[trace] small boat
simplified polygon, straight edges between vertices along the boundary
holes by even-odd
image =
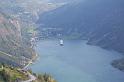
[[[60,46],[63,46],[64,44],[63,40],[60,40]]]

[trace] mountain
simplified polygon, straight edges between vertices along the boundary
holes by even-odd
[[[123,36],[123,30],[124,22],[123,24],[124,18],[123,20],[124,12],[123,10],[124,6],[124,1],[122,0],[93,0],[95,1],[90,0],[86,0],[84,1],[80,1],[76,3],[71,3],[69,4],[54,10],[44,14],[45,15],[41,15],[39,20],[37,24],[41,24],[41,31],[43,27],[44,28],[50,28],[61,29],[58,31],[56,31],[56,35],[54,32],[54,34],[56,37],[58,33],[62,34],[64,36],[70,36],[74,35],[78,36],[76,38],[82,39],[83,38],[88,39],[90,44],[100,45],[101,47],[110,48],[123,52],[124,52],[123,41],[124,41]]]
[[[31,42],[32,38],[35,38],[37,34],[37,29],[36,31],[37,25],[36,26],[35,22],[38,18],[38,14],[40,14],[49,10],[51,10],[57,7],[57,5],[51,4],[49,4],[40,0],[4,0],[0,0],[1,4],[0,2],[0,62],[3,63],[15,66],[23,66],[27,64],[30,59],[34,59],[36,55],[35,50],[33,48],[33,42]]]
[[[17,66],[18,65],[20,64],[20,61],[22,58],[23,57],[27,58],[27,59],[25,59],[26,62],[28,58],[30,58],[28,59],[32,58],[32,55],[30,49],[31,51],[30,47],[30,43],[27,41],[29,41],[28,37],[30,36],[24,36],[21,34],[26,34],[25,32],[21,32],[23,31],[21,30],[25,28],[21,27],[20,21],[19,21],[15,19],[13,19],[5,14],[1,13],[0,14],[0,39],[1,37],[0,42],[0,60],[1,62],[5,62],[11,64],[12,66],[12,64]],[[28,38],[26,39],[23,38]]]
[[[18,14],[18,13],[23,12],[24,12],[24,9],[22,8],[18,5],[17,4],[14,0],[4,0],[6,1],[1,1],[0,6],[0,39],[1,37],[0,42],[0,62],[3,63],[8,64],[14,66],[22,66],[26,64],[29,59],[31,59],[33,55],[32,53],[33,49],[30,48],[30,37],[27,32],[27,30],[26,30],[28,26],[21,20],[23,19],[19,19]],[[23,60],[25,62],[20,62]]]

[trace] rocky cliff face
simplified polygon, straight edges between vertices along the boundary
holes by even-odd
[[[31,53],[33,52],[33,49],[29,46],[31,46],[30,40],[31,36],[28,33],[28,29],[30,29],[30,26],[35,26],[32,23],[34,22],[26,22],[23,20],[30,20],[28,19],[24,19],[26,18],[22,16],[26,16],[23,13],[25,12],[23,8],[18,3],[13,0],[4,0],[6,1],[1,1],[0,6],[0,62],[6,63],[9,64],[16,66],[22,66],[26,64],[29,59],[31,59],[35,54]],[[32,21],[31,19],[30,21]],[[21,13],[23,14],[20,14]]]
[[[27,37],[29,36],[22,36],[22,33],[25,33],[23,32],[22,31],[23,27],[22,28],[19,22],[20,21],[15,19],[9,18],[8,17],[8,16],[2,13],[0,13],[0,52],[1,52],[0,54],[6,53],[4,54],[6,55],[5,57],[4,58],[1,54],[1,57],[3,59],[8,60],[7,58],[6,56],[7,56],[10,56],[10,59],[11,57],[16,59],[15,60],[14,62],[11,58],[12,61],[9,62],[12,62],[13,61],[13,63],[15,62],[19,64],[21,60],[19,60],[23,57],[29,58],[29,60],[32,56],[31,50],[30,52],[29,50],[30,48],[30,42],[28,42],[29,44],[25,44],[27,43],[23,41],[25,40],[22,38]]]
[[[11,64],[16,66],[21,65],[25,65],[29,59],[33,58],[35,55],[35,51],[33,49],[31,40],[32,38],[34,39],[37,33],[36,28],[37,28],[37,24],[36,26],[35,21],[39,18],[39,14],[43,14],[41,13],[54,9],[60,5],[49,3],[42,0],[4,0],[0,0],[1,4],[0,2],[0,62],[5,62],[3,63]]]

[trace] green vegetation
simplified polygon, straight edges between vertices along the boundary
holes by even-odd
[[[32,34],[36,32],[36,28],[34,27],[29,27],[31,28],[27,28],[28,33],[31,33]]]
[[[30,74],[34,75],[37,79],[34,81],[32,82],[56,82],[52,77],[52,76],[48,74],[45,74],[41,75],[43,74],[38,74],[34,73],[30,70],[26,72],[21,71],[17,68],[2,64],[0,64],[0,82],[12,82],[21,81],[25,81],[29,79],[28,74],[29,71],[30,73]]]
[[[53,79],[51,75],[47,74],[42,74],[44,75],[40,74],[35,74],[34,72],[34,74],[37,78],[37,80],[32,82],[57,82],[57,81]]]
[[[3,67],[0,71],[0,80],[4,82],[14,82],[18,80],[27,80],[28,78],[28,76],[23,73],[16,68],[11,67],[6,65],[2,65]]]
[[[28,76],[29,74],[25,72],[19,71],[17,67],[23,67],[27,64],[30,59],[35,60],[36,56],[35,50],[32,47],[31,41],[30,41],[33,37],[34,39],[37,32],[36,29],[37,26],[34,21],[38,18],[38,14],[55,8],[56,6],[55,4],[55,6],[51,4],[52,5],[45,4],[39,2],[43,2],[40,0],[31,0],[33,1],[27,0],[14,0],[16,1],[10,0],[0,0],[1,4],[0,2],[0,63],[4,63],[7,65],[0,65],[0,82],[14,82],[17,80],[25,80],[29,79]],[[46,75],[36,75],[38,78],[36,82],[56,82],[51,78],[53,77]],[[40,12],[38,11],[43,10]],[[26,5],[28,6],[25,6]],[[44,7],[41,7],[42,6]]]

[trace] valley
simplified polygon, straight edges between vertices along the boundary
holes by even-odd
[[[124,1],[120,0],[94,0],[96,1],[88,0],[78,0],[76,4],[76,2],[69,3],[71,4],[66,5],[41,15],[39,21],[38,19],[37,24],[39,24],[39,29],[41,32],[41,38],[44,39],[48,38],[49,39],[53,39],[57,38],[57,39],[61,38],[66,39],[80,39],[89,41],[87,43],[87,44],[100,46],[101,47],[108,50],[114,50],[119,52],[123,54],[124,52],[124,43],[123,45],[124,39],[124,27],[123,29],[124,24],[123,20],[124,12],[123,10],[124,6]],[[111,65],[116,64],[115,67],[118,68],[123,68],[124,64],[124,63],[121,62],[124,61],[123,58],[120,60],[117,61],[119,62],[113,61],[115,62]],[[120,67],[119,63],[123,64]]]
[[[56,82],[56,80],[59,82],[119,82],[123,82],[124,60],[124,28],[123,29],[124,23],[124,9],[123,11],[124,5],[124,1],[122,0],[79,0],[4,0],[0,0],[0,60],[0,82],[16,82],[18,80],[25,82]],[[63,46],[60,46],[59,41],[62,40]]]

